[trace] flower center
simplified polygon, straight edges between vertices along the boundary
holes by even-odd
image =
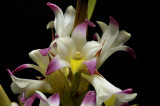
[[[76,52],[73,58],[75,60],[81,60],[82,59],[82,55],[81,55],[80,51],[76,51]]]

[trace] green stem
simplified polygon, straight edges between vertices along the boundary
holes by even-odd
[[[11,104],[11,102],[4,90],[1,85],[0,83],[0,106],[10,106]]]
[[[72,97],[70,91],[70,87],[69,82],[65,75],[64,74],[61,70],[58,70],[56,71],[51,74],[47,76],[47,79],[51,86],[54,93],[59,93],[60,97],[60,105],[63,106],[74,106],[73,98]]]

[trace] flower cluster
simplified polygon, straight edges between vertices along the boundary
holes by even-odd
[[[42,49],[33,50],[29,54],[30,58],[38,65],[30,64],[25,64],[21,65],[11,72],[8,68],[7,70],[13,82],[11,85],[11,89],[14,94],[19,94],[20,105],[21,103],[25,106],[32,106],[36,98],[40,99],[40,103],[39,106],[95,106],[101,106],[103,103],[107,106],[127,106],[129,101],[133,100],[137,95],[137,93],[133,93],[131,88],[124,90],[122,90],[117,87],[113,85],[102,76],[98,71],[100,67],[105,61],[107,58],[117,51],[126,51],[136,58],[136,56],[133,50],[129,47],[123,44],[128,41],[131,36],[129,33],[123,30],[119,31],[119,25],[117,21],[112,17],[110,17],[109,25],[99,21],[97,22],[103,32],[101,36],[97,33],[93,35],[93,41],[87,41],[87,27],[95,27],[96,25],[90,21],[86,20],[80,24],[74,27],[75,17],[76,11],[71,5],[67,8],[65,13],[63,14],[62,10],[56,5],[49,2],[47,4],[55,14],[55,18],[54,21],[49,22],[46,29],[52,29],[52,36],[53,40],[49,47]],[[41,73],[43,76],[37,78],[37,80],[29,79],[17,78],[14,74],[26,68],[33,68]],[[43,93],[52,94],[48,99]],[[89,90],[89,86],[94,86],[94,90]],[[10,105],[15,106],[19,104],[13,103]]]

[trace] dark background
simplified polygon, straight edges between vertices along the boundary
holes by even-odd
[[[96,23],[96,21],[102,21],[108,24],[109,22],[109,16],[113,17],[118,21],[120,25],[120,29],[123,29],[130,33],[132,37],[126,44],[134,49],[136,53],[137,57],[136,59],[132,58],[127,52],[117,52],[110,57],[102,66],[99,71],[106,79],[116,86],[122,89],[132,88],[135,92],[139,93],[137,97],[131,104],[137,103],[142,105],[150,103],[146,99],[152,92],[150,88],[154,82],[150,79],[153,79],[153,73],[159,70],[150,64],[154,64],[155,61],[150,59],[157,59],[158,58],[153,58],[154,48],[153,44],[156,38],[157,34],[154,33],[156,29],[154,24],[157,24],[156,15],[156,10],[155,6],[151,2],[125,1],[118,2],[113,0],[113,1],[98,0],[95,10],[91,19],[92,22]],[[51,31],[46,29],[46,25],[50,20],[54,20],[54,15],[50,8],[46,6],[47,0],[15,0],[13,1],[6,1],[3,3],[1,3],[1,16],[0,25],[1,27],[0,32],[1,36],[0,41],[1,48],[0,53],[0,82],[12,101],[16,101],[16,95],[13,94],[10,89],[11,80],[6,71],[6,68],[13,70],[18,66],[22,64],[29,63],[35,63],[29,58],[28,53],[35,49],[45,48],[48,47],[51,41]],[[76,6],[76,0],[50,0],[50,2],[57,4],[64,11],[70,5]],[[26,78],[30,78],[35,79],[35,75],[39,75],[39,73],[33,70],[29,69],[24,70],[16,74],[17,77]],[[97,28],[89,29],[90,35],[94,33],[95,29],[100,33],[101,32],[97,24]]]

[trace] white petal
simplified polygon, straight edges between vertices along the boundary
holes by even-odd
[[[39,100],[40,98],[40,102],[39,106],[49,106],[47,97],[41,92],[36,90],[35,92],[38,94],[39,97],[40,95]],[[42,101],[42,99],[43,99],[43,100]]]
[[[94,87],[96,91],[97,97],[97,102],[95,102],[99,105],[103,103],[105,101],[109,99],[112,95],[113,94],[117,92],[119,92],[123,91],[113,85],[105,79],[98,75],[93,74],[95,75],[89,75],[82,73],[81,76],[90,82]]]
[[[98,57],[97,68],[98,68],[105,62],[107,58],[117,51],[123,50],[121,51],[123,51],[127,49],[129,47],[125,46],[120,46],[118,47],[117,47],[109,49],[104,50],[104,53],[100,55],[99,59]]]
[[[116,95],[118,99],[119,99],[123,102],[127,102],[131,101],[136,98],[137,94],[138,93],[129,94],[119,93],[117,94]]]
[[[50,21],[47,25],[46,29],[54,28],[54,21]]]
[[[76,50],[75,45],[73,39],[70,38],[70,37],[64,36],[66,37],[61,37],[57,38],[54,42],[52,42],[50,46],[53,47],[53,46],[56,42],[57,48],[56,46],[57,52],[57,54],[60,55],[61,58],[66,60],[69,61],[69,58],[73,56]]]
[[[113,43],[117,36],[119,31],[119,26],[117,22],[114,18],[110,17],[110,22],[109,26],[105,32],[102,36],[100,43],[104,45],[104,49],[108,49]],[[103,54],[104,53],[103,48],[101,53]]]
[[[102,48],[102,45],[99,43],[95,41],[89,41],[91,42],[87,42],[84,46],[81,51],[82,55],[85,56],[86,59],[89,59],[93,57],[95,53],[98,53],[96,52]]]
[[[65,14],[64,15],[64,32],[63,36],[70,36],[73,29],[75,17],[75,12],[76,12],[74,8],[75,7],[69,6],[66,10]]]
[[[97,33],[95,33],[93,37],[94,40],[100,42],[101,39],[99,34]]]
[[[56,5],[49,2],[47,4],[51,9],[54,13],[55,15],[55,22],[54,20],[55,24],[54,26],[55,26],[56,33],[58,36],[62,36],[63,34],[64,24],[63,26],[64,22],[64,18],[62,10]]]
[[[43,69],[46,70],[46,68],[47,68],[49,63],[49,59],[48,55],[44,56],[41,54],[39,50],[41,49],[36,49],[38,50],[34,50],[29,53],[30,58],[36,63]]]
[[[21,96],[24,90],[26,94],[26,97],[30,96],[30,94],[31,96],[33,92],[34,94],[34,90],[39,90],[45,92],[51,92],[51,88],[49,84],[44,80],[36,80],[26,79],[18,78],[12,75],[11,77],[13,82],[11,85],[11,89],[13,93],[17,94],[21,94]]]
[[[82,23],[75,27],[75,29],[73,31],[71,36],[75,43],[75,44],[77,51],[80,51],[87,41],[86,38],[86,34],[88,26],[95,27],[95,25],[89,21],[86,20],[86,21]]]
[[[102,34],[104,34],[108,27],[108,25],[103,22],[99,21],[97,21],[97,22],[100,27],[102,31]]]
[[[123,30],[119,32],[117,37],[113,43],[111,47],[111,48],[122,45],[130,39],[131,35],[127,32]]]

